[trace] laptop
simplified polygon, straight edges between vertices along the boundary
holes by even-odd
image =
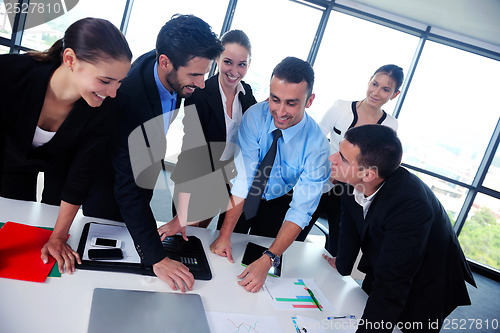
[[[89,322],[88,333],[116,333],[158,333],[162,332],[175,333],[206,333],[210,331],[201,298],[198,294],[189,294],[113,289],[97,288],[94,289]]]

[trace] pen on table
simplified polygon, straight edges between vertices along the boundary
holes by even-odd
[[[318,308],[321,312],[322,311],[321,307],[318,301],[311,290],[308,288],[306,288],[306,289],[310,295],[314,303]]]
[[[351,319],[355,319],[357,317],[354,315],[345,315],[341,316],[335,316],[327,317],[328,320],[339,319],[347,318]]]
[[[295,319],[296,319],[296,317],[292,317],[292,320],[295,326],[295,328],[297,333],[301,333],[297,323]]]

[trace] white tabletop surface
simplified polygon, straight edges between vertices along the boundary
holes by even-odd
[[[81,270],[77,270],[73,275],[63,274],[61,278],[48,278],[45,283],[39,283],[0,278],[0,332],[24,333],[33,332],[41,333],[70,332],[74,333],[87,332],[93,292],[94,288],[106,288],[172,292],[167,284],[155,277],[121,273]],[[278,311],[274,310],[266,292],[262,290],[254,294],[247,292],[237,284],[237,276],[244,270],[240,264],[244,248],[249,240],[264,246],[270,246],[272,238],[258,237],[233,233],[232,240],[234,264],[229,263],[227,259],[213,254],[207,248],[216,237],[219,231],[188,227],[187,234],[196,236],[201,239],[214,277],[209,281],[195,281],[193,293],[200,294],[206,311],[213,311],[276,316],[284,332],[296,332],[291,320],[293,315],[303,315],[321,320],[332,314],[322,312]],[[312,278],[337,310],[337,314],[354,314],[360,319],[367,297],[357,283],[350,277],[343,277],[324,260],[321,255],[325,250],[316,244],[295,242],[284,254],[282,277],[299,278]],[[4,222],[11,221],[31,225],[53,227],[58,213],[58,207],[37,203],[0,198],[0,221]],[[71,228],[68,243],[76,250],[84,224],[91,221],[110,223],[117,223],[113,221],[84,217],[80,210]]]

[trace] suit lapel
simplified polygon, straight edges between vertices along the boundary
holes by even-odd
[[[248,86],[246,83],[242,82],[242,84],[245,89],[245,94],[242,92],[239,93],[239,99],[241,103],[242,107],[242,113],[244,113],[248,108],[256,103],[256,101],[254,97],[249,91],[251,89],[246,89],[245,85],[246,86]]]
[[[205,91],[210,94],[207,98],[207,102],[222,132],[222,133],[226,133],[226,125],[223,105],[220,91],[219,86],[219,74],[217,74],[205,82],[206,84]]]
[[[148,61],[142,69],[142,77],[143,85],[147,98],[151,105],[152,114],[147,118],[151,119],[155,117],[163,114],[160,97],[154,76],[154,71],[155,57],[150,58],[144,60]]]
[[[362,240],[367,229],[368,224],[366,220],[364,219],[363,214],[363,210],[361,206],[355,201],[353,193],[353,186],[345,184],[346,193],[343,194],[342,200],[348,202],[347,208],[348,206],[348,211],[353,221],[355,221],[358,232],[359,232],[360,238]]]
[[[34,134],[40,115],[42,109],[49,80],[52,72],[55,68],[55,65],[47,66],[42,66],[37,67],[33,72],[25,91],[26,93],[20,106],[20,112],[23,116],[19,117],[15,124],[16,128],[15,133],[17,144],[21,152],[26,155],[31,148]]]
[[[363,241],[365,235],[369,227],[370,222],[369,215],[371,208],[369,210],[366,218],[364,218],[363,213],[363,208],[353,199],[355,206],[356,204],[355,213],[355,219],[360,236],[361,241]]]
[[[94,109],[89,106],[83,98],[80,98],[74,105],[72,109],[52,139],[44,145],[38,148],[40,153],[44,152],[55,153],[63,151],[72,144],[77,141],[77,139],[81,132],[88,123],[90,119],[94,114]],[[101,107],[97,112],[106,112],[105,108]]]
[[[365,227],[364,231],[365,233],[369,225],[376,223],[376,218],[387,214],[386,207],[378,205],[377,201],[386,202],[390,202],[391,199],[386,197],[390,196],[394,186],[393,184],[397,184],[401,176],[401,168],[399,168],[389,177],[384,181],[383,185],[375,196],[371,205],[368,211],[365,221]]]

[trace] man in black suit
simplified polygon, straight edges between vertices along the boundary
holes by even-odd
[[[365,125],[350,129],[341,143],[339,151],[330,157],[333,179],[353,185],[342,196],[342,212],[338,254],[336,258],[324,257],[343,275],[350,275],[360,249],[363,254],[358,269],[366,274],[362,287],[369,295],[357,332],[391,332],[396,325],[404,332],[439,332],[445,318],[459,305],[471,305],[465,281],[475,286],[475,282],[446,212],[429,187],[418,178],[400,166],[402,155],[402,146],[395,132],[388,127],[380,125]]]
[[[188,98],[195,89],[204,87],[204,76],[209,70],[212,62],[222,52],[222,45],[207,23],[192,15],[176,15],[162,27],[157,38],[156,49],[141,56],[134,63],[120,90],[124,97],[121,118],[117,128],[116,140],[111,148],[111,159],[114,170],[114,195],[121,217],[126,224],[134,241],[137,251],[144,265],[152,265],[154,273],[174,290],[178,288],[184,293],[187,287],[191,290],[194,283],[194,279],[188,268],[178,261],[170,260],[166,255],[157,230],[157,225],[150,206],[154,186],[161,171],[166,148],[165,137],[169,125],[175,117],[175,110],[179,106],[181,98]],[[84,210],[85,215],[110,218],[113,214],[109,210],[110,205],[91,197]],[[109,197],[105,179],[101,178],[101,182],[96,184],[92,192],[102,198],[104,193]]]

